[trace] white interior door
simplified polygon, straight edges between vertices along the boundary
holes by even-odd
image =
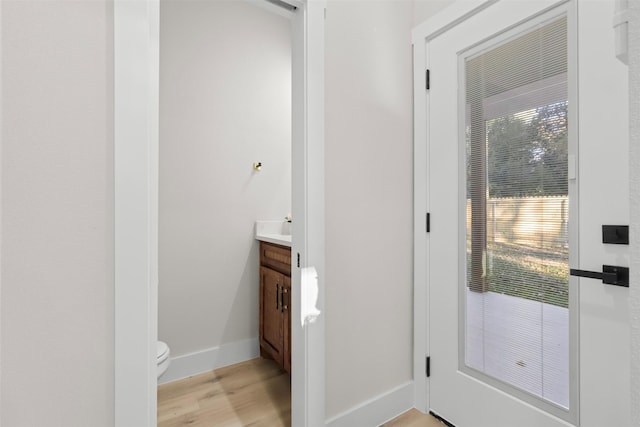
[[[452,26],[425,39],[423,46],[430,78],[426,98],[427,208],[430,213],[430,231],[427,238],[428,350],[430,361],[428,408],[456,426],[630,426],[628,288],[569,275],[569,269],[603,272],[603,265],[629,266],[628,245],[603,243],[602,225],[629,225],[628,164],[627,69],[614,56],[613,1],[502,1],[484,3]]]

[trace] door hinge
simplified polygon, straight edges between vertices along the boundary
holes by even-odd
[[[426,90],[429,90],[430,88],[430,70],[428,69],[426,69],[425,77],[426,83]]]
[[[431,370],[430,367],[430,356],[427,356],[426,359],[426,377],[430,377]]]
[[[297,253],[297,267],[300,268],[300,253]]]
[[[430,231],[430,214],[428,211],[426,214],[426,232],[429,233]]]

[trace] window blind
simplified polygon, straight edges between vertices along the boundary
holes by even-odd
[[[467,237],[465,279],[465,362],[468,367],[559,406],[569,408],[569,346],[568,285],[569,269],[568,222],[569,214],[568,177],[567,25],[566,17],[539,25],[532,30],[467,57],[464,62],[466,109],[466,219]]]

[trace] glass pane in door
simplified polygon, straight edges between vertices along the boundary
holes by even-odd
[[[465,308],[464,364],[474,371],[561,407],[569,408],[569,227],[567,88],[567,20],[562,18],[540,25],[532,30],[468,57],[464,62],[466,105],[466,255],[464,288]]]

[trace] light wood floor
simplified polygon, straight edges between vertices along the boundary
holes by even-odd
[[[447,427],[433,416],[422,413],[415,409],[413,409],[382,425],[381,427]]]
[[[272,361],[259,358],[186,379],[159,386],[158,391],[158,427],[188,426],[193,427],[290,427],[290,377]],[[381,427],[444,427],[439,421],[416,410],[411,410],[395,419],[386,423]]]

